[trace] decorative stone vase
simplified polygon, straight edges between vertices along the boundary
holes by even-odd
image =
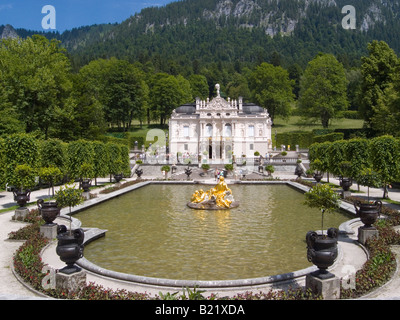
[[[373,203],[362,203],[359,201],[355,201],[354,204],[357,216],[359,216],[361,221],[364,223],[364,228],[374,228],[372,225],[378,218],[380,214],[382,206],[382,202],[380,201],[376,201]]]
[[[349,178],[341,178],[340,181],[340,185],[343,189],[345,191],[349,191],[351,186],[352,186],[352,180]]]
[[[135,172],[138,177],[139,179],[143,173],[143,170],[141,169],[136,169]]]
[[[83,192],[89,192],[89,188],[90,190],[92,180],[90,179],[83,179],[81,182],[81,186],[83,190]]]
[[[122,180],[123,176],[122,174],[114,174],[114,178],[116,182],[117,183],[118,183]]]
[[[295,176],[296,174],[299,179],[303,173],[303,169],[298,165],[297,164],[295,171]],[[322,180],[322,177],[321,178]]]
[[[188,168],[185,169],[185,174],[187,175],[187,179],[189,179],[189,178],[192,173],[192,169]]]
[[[323,176],[323,174],[321,173],[315,173],[314,172],[313,177],[316,181],[318,183],[322,180]]]
[[[30,190],[24,191],[15,191],[14,189],[13,193],[14,197],[14,201],[16,201],[20,207],[24,207],[30,200],[30,196],[31,192]]]
[[[58,207],[57,202],[44,202],[44,200],[40,198],[37,202],[40,214],[45,222],[45,225],[52,225],[54,221],[59,214],[61,209]]]
[[[338,229],[334,228],[329,228],[326,235],[319,235],[314,231],[309,231],[306,236],[307,248],[307,257],[309,262],[311,262],[319,268],[319,270],[311,274],[321,279],[327,279],[335,277],[333,274],[327,271],[327,268],[331,266],[334,262],[337,257],[338,253],[337,244],[338,233]]]
[[[81,268],[75,265],[76,261],[83,257],[84,245],[83,247],[84,236],[84,232],[81,228],[73,230],[72,229],[71,234],[64,225],[60,225],[62,226],[58,226],[57,233],[58,244],[56,248],[56,252],[59,256],[61,260],[68,265],[58,271],[65,274],[72,274],[81,271]]]

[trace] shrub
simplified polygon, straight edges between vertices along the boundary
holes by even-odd
[[[227,171],[233,171],[233,169],[234,169],[232,164],[227,164],[224,166]]]

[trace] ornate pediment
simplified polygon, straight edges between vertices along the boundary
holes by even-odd
[[[232,105],[222,97],[216,97],[210,101],[207,105],[206,109],[209,110],[217,110],[232,109]]]
[[[220,94],[219,86],[217,83],[216,87],[217,91],[217,96],[210,101],[208,99],[205,101],[196,100],[196,109],[198,110],[210,112],[215,111],[227,110],[231,111],[234,110],[238,110],[239,106],[240,103],[241,105],[241,97],[239,100],[239,104],[237,100],[232,100],[228,97],[228,101],[221,97]]]

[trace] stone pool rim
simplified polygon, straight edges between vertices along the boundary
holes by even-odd
[[[308,274],[319,269],[315,266],[311,266],[303,269],[281,274],[254,278],[249,278],[229,280],[189,280],[173,279],[149,277],[119,272],[108,269],[102,268],[83,257],[79,260],[76,263],[85,270],[110,279],[122,280],[128,282],[150,286],[175,288],[179,289],[184,287],[209,289],[214,288],[226,288],[251,287],[255,286],[268,285],[290,281],[304,277]],[[71,216],[86,209],[137,189],[154,184],[186,184],[190,185],[203,184],[215,184],[215,182],[201,181],[176,181],[146,180],[113,192],[99,198],[95,198],[87,201],[83,204],[71,209]],[[307,192],[310,188],[294,181],[284,180],[238,181],[231,180],[228,184],[253,184],[262,185],[281,184],[289,186],[303,193]],[[94,228],[88,228],[82,227],[85,231],[85,245],[104,236],[107,231]],[[342,223],[339,228],[340,233],[344,234],[351,233],[351,224],[360,218],[356,218]],[[355,215],[354,207],[341,200],[341,205],[340,209],[350,214]],[[338,245],[339,255],[334,264],[328,269],[333,269],[338,263],[342,256],[341,248]],[[73,218],[75,227],[80,227],[81,223],[78,219]],[[69,215],[69,210],[62,209],[61,216]]]

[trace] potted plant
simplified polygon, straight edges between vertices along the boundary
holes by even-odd
[[[300,164],[297,164],[295,170],[295,175],[297,175],[297,179],[301,179],[300,178],[304,171],[303,170],[299,165]]]
[[[80,185],[84,192],[89,192],[89,188],[90,190],[92,180],[91,179],[94,175],[94,169],[92,164],[85,162],[80,167],[79,173],[80,177]]]
[[[186,176],[187,174],[187,179],[189,179],[191,174],[192,174],[192,169],[188,167],[184,169]]]
[[[166,165],[165,165],[163,166],[162,166],[161,170],[165,175],[165,179],[167,178],[168,174],[168,173],[170,170],[170,166]]]
[[[326,270],[333,264],[338,254],[337,245],[338,230],[335,228],[330,228],[327,230],[327,234],[324,234],[324,214],[332,212],[338,209],[340,205],[339,195],[328,185],[318,184],[312,188],[305,194],[306,198],[305,204],[312,208],[317,208],[321,210],[322,217],[321,224],[321,233],[319,234],[314,231],[309,231],[306,236],[307,248],[307,257],[309,261],[316,265],[319,269],[314,273],[312,275],[321,279],[328,279],[335,276]]]
[[[313,171],[314,169],[313,177],[316,181],[318,183],[322,180],[323,176],[324,172],[323,174],[322,167],[323,165],[321,161],[322,160],[316,159],[310,164],[310,167]]]
[[[52,191],[52,195],[51,196],[54,197],[54,184],[62,177],[62,173],[60,169],[54,166],[50,166],[48,167],[44,167],[40,168],[39,172],[39,176],[41,179],[49,184],[49,196],[50,198],[50,190]]]
[[[354,206],[357,214],[360,218],[360,219],[364,224],[364,228],[373,228],[372,225],[378,218],[380,214],[382,206],[382,202],[378,200],[374,202],[370,201],[369,188],[372,187],[378,187],[382,185],[379,174],[370,168],[364,168],[357,179],[358,183],[359,183],[368,187],[368,199],[366,203],[358,200],[354,201]]]
[[[268,172],[268,176],[272,176],[272,173],[274,173],[275,169],[273,165],[267,165],[265,168],[265,170]]]
[[[56,194],[55,198],[60,207],[69,207],[70,219],[70,227],[68,231],[65,225],[58,226],[57,233],[58,244],[56,248],[56,252],[60,257],[61,260],[67,264],[67,266],[58,271],[66,274],[70,274],[81,271],[74,263],[83,256],[83,249],[84,231],[80,228],[72,230],[72,225],[71,208],[82,203],[83,202],[82,191],[72,186],[67,185],[65,188],[61,188]]]
[[[339,168],[340,174],[340,178],[339,176],[340,184],[340,185],[343,189],[343,191],[349,191],[351,186],[352,186],[352,179],[350,178],[351,172],[351,163],[348,161],[344,161],[339,164],[340,170]]]
[[[142,174],[143,174],[143,169],[139,169],[139,168],[135,170],[135,172],[139,179],[140,179]]]
[[[71,212],[71,208],[80,204],[84,202],[84,198],[82,196],[82,192],[80,189],[76,189],[74,185],[70,184],[65,185],[67,186],[62,187],[61,186],[59,191],[56,191],[55,198],[57,203],[60,208],[67,207],[69,207],[70,225],[70,232],[71,230],[71,225],[72,221]]]
[[[233,164],[225,164],[224,169],[225,167],[225,169],[228,173],[233,171],[234,167]]]
[[[20,207],[25,207],[26,203],[30,201],[30,192],[31,194],[30,188],[35,185],[35,174],[33,169],[29,165],[24,164],[16,166],[15,171],[15,185],[19,185],[19,189],[13,191],[14,196],[14,200],[17,202]]]

